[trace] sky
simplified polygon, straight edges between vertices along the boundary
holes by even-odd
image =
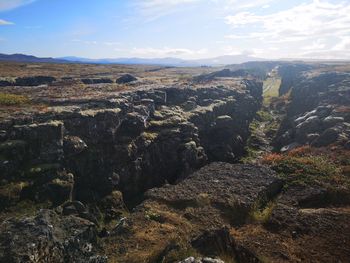
[[[174,57],[186,59],[208,58],[224,55],[236,55],[240,54],[269,59],[288,58],[343,59],[350,59],[350,0],[176,0],[0,0],[0,53],[12,54],[21,53],[44,57],[56,57],[73,56],[93,58],[141,57],[145,58],[164,57]]]

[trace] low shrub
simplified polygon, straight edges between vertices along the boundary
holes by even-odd
[[[274,170],[282,177],[286,180],[287,186],[295,184],[302,185],[314,185],[314,184],[326,187],[330,187],[340,185],[350,187],[350,180],[344,174],[342,168],[337,161],[325,154],[317,153],[313,152],[312,148],[307,146],[305,147],[301,147],[286,154],[282,154],[274,153],[264,156],[263,163],[269,166]]]

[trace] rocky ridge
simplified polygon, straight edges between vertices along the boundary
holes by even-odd
[[[244,152],[244,146],[249,134],[249,124],[261,104],[261,84],[253,81],[244,81],[237,86],[229,87],[178,88],[172,87],[124,93],[113,99],[66,106],[57,105],[44,113],[38,113],[30,117],[3,120],[0,125],[1,133],[1,193],[2,209],[9,210],[26,200],[56,209],[23,219],[6,221],[1,225],[2,258],[11,261],[28,259],[33,260],[48,256],[47,249],[54,249],[58,253],[50,255],[53,262],[69,261],[76,257],[85,262],[104,262],[104,258],[95,254],[97,231],[101,220],[111,220],[120,219],[126,208],[123,204],[123,197],[129,207],[139,203],[143,197],[142,193],[151,188],[180,181],[196,170],[212,161],[236,162]],[[35,236],[42,244],[33,243],[31,248],[22,245],[20,240],[12,242],[12,250],[7,249],[7,239],[15,235],[16,229]],[[74,246],[65,246],[67,239],[74,243],[75,237],[70,233],[81,228],[84,238],[78,238],[81,242]],[[77,219],[82,225],[69,227],[67,220],[73,224]],[[91,232],[85,234],[85,225]],[[23,250],[16,250],[17,245]],[[85,205],[76,201],[82,201]]]
[[[269,63],[257,71],[263,74],[266,67],[275,72],[278,65],[282,80],[281,97],[271,99],[262,107],[262,84],[252,80],[235,81],[225,78],[233,72],[222,71],[201,75],[210,77],[205,80],[207,85],[146,88],[112,95],[77,99],[51,100],[49,108],[44,112],[2,120],[0,125],[1,217],[4,221],[0,226],[0,261],[13,262],[41,262],[48,258],[53,262],[323,262],[346,262],[348,258],[350,204],[348,107],[349,103],[348,73],[317,71],[314,66],[289,63]],[[252,146],[260,157],[244,158]],[[277,135],[274,139],[275,153],[270,144],[278,128]],[[95,88],[100,89],[104,84],[98,84]],[[278,129],[282,115],[284,119]]]
[[[287,108],[287,114],[282,124],[275,140],[275,145],[277,149],[290,150],[301,145],[309,144],[316,147],[327,146],[334,143],[345,144],[350,140],[350,118],[349,111],[350,99],[350,91],[349,87],[350,81],[350,76],[346,73],[327,72],[327,73],[309,74],[299,78],[291,91],[291,101]]]

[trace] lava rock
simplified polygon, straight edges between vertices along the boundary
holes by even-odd
[[[56,78],[49,76],[36,76],[32,77],[26,77],[16,78],[15,83],[16,86],[37,86],[46,84],[50,84],[55,81],[56,81]]]
[[[334,128],[328,128],[330,129],[325,130],[316,140],[312,142],[312,146],[319,147],[326,146],[336,142],[341,132],[338,129]]]
[[[229,217],[233,225],[240,225],[244,223],[253,206],[260,202],[264,203],[282,190],[283,183],[272,170],[262,167],[250,165],[230,164],[217,162],[205,166],[177,185],[172,185],[168,187],[152,189],[146,192],[145,196],[150,199],[161,200],[176,207],[195,207],[200,206],[201,201],[197,198],[204,192],[207,197],[209,202],[215,206],[222,208],[223,211],[231,211]]]
[[[94,224],[86,220],[73,216],[61,216],[50,210],[41,210],[37,216],[19,219],[11,219],[0,224],[0,262],[40,262],[44,261],[61,263],[66,262],[102,262],[107,263],[106,257],[96,255],[97,230]]]
[[[64,139],[63,144],[63,148],[65,156],[68,157],[74,156],[82,152],[88,148],[87,144],[80,138],[76,136],[65,136]]]
[[[137,78],[130,74],[126,74],[122,76],[117,79],[116,82],[118,84],[126,84],[132,82],[137,81]]]
[[[113,80],[108,78],[95,78],[91,79],[81,79],[82,83],[85,84],[108,84],[113,83]]]

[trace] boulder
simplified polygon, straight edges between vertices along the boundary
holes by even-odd
[[[329,145],[336,142],[341,132],[339,129],[334,128],[330,128],[326,130],[317,138],[317,139],[313,141],[311,145],[316,147],[320,147]]]
[[[302,145],[296,142],[294,142],[285,146],[280,149],[280,152],[285,153],[283,152],[288,152],[301,146]]]
[[[318,132],[321,128],[321,121],[319,117],[317,116],[310,116],[312,117],[308,117],[307,119],[296,126],[296,137],[298,142],[303,143],[304,143],[306,138],[307,134],[312,133]]]
[[[117,84],[126,84],[132,82],[137,81],[137,78],[130,74],[124,74],[123,76],[119,77],[116,81]]]
[[[325,118],[322,122],[323,127],[328,128],[330,128],[336,125],[336,124],[344,122],[344,118],[342,117],[329,116]]]
[[[65,156],[68,157],[74,156],[82,152],[88,148],[87,144],[80,138],[76,136],[65,136],[64,139],[63,144],[63,148]]]

